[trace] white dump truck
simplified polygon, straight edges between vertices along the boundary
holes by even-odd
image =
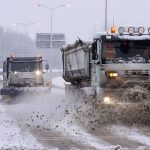
[[[36,87],[49,87],[50,90],[51,86],[51,72],[48,65],[47,61],[43,60],[42,57],[15,57],[11,56],[13,57],[9,57],[4,61],[3,66],[3,89],[1,89],[1,94],[4,95],[16,95],[20,93],[25,87],[31,88]]]
[[[71,93],[75,93],[83,96],[87,96],[87,88],[91,89],[92,97],[98,101],[107,103],[127,101],[128,102],[142,101],[149,98],[150,88],[150,28],[134,26],[129,27],[123,26],[118,28],[112,26],[110,31],[102,33],[98,33],[94,38],[93,42],[84,42],[78,39],[74,44],[66,46],[61,49],[62,53],[63,63],[63,76],[64,80],[71,83],[66,85],[66,91]]]

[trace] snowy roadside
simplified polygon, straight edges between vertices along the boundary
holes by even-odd
[[[0,104],[0,150],[22,150],[20,149],[27,150],[46,150],[36,139],[27,129],[22,129],[16,120],[9,116],[8,115],[6,109],[5,111],[5,106]],[[53,82],[55,82],[54,84],[59,87],[59,86],[63,88],[63,82],[61,77],[59,77],[53,80],[56,80]],[[58,150],[55,148],[51,148],[51,150]],[[0,74],[0,80],[2,80],[2,76]]]
[[[61,88],[65,88],[65,84],[70,84],[64,80],[61,76],[57,76],[59,77],[54,77],[52,80],[52,85],[55,87]]]
[[[44,147],[36,141],[36,139],[26,130],[21,130],[18,125],[17,125],[15,120],[11,118],[7,115],[3,106],[1,104],[0,106],[0,149],[3,150],[5,149],[18,150],[22,149],[27,150],[44,150]]]
[[[118,137],[123,137],[121,136],[128,138],[129,140],[137,142],[147,146],[150,146],[150,137],[149,137],[144,134],[138,129],[134,127],[133,128],[129,128],[124,126],[120,126],[114,125],[110,127],[109,130],[114,134],[120,136]]]

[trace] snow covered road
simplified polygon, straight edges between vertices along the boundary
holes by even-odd
[[[24,149],[39,149],[43,150],[44,148],[41,144],[37,142],[36,138],[31,135],[28,130],[23,130],[19,127],[17,121],[9,117],[5,111],[5,110],[4,106],[0,105],[0,149],[19,149],[17,150]]]
[[[119,125],[109,125],[98,128],[88,127],[84,125],[84,118],[82,118],[83,124],[80,124],[76,119],[76,108],[84,104],[79,101],[73,101],[70,99],[65,97],[64,90],[64,82],[59,76],[53,80],[53,84],[57,86],[54,87],[62,87],[60,88],[53,88],[51,93],[38,94],[33,96],[29,95],[25,97],[21,97],[20,101],[14,103],[8,104],[0,104],[0,148],[7,149],[16,149],[20,150],[22,148],[31,150],[35,149],[39,149],[62,150],[118,150],[116,149],[125,150],[150,150],[150,127],[130,127]]]

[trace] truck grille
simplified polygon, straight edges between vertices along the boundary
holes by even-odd
[[[143,71],[145,70],[129,70],[131,71],[127,70],[124,72],[125,76],[136,77],[138,77],[149,78],[150,74],[150,72],[147,70]]]

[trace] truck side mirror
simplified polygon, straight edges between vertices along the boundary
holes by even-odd
[[[92,43],[92,60],[98,60],[97,47],[97,42],[93,42],[95,43]]]
[[[3,72],[6,72],[6,62],[4,62],[3,65]]]
[[[49,70],[49,64],[46,64],[45,67],[46,70]]]

